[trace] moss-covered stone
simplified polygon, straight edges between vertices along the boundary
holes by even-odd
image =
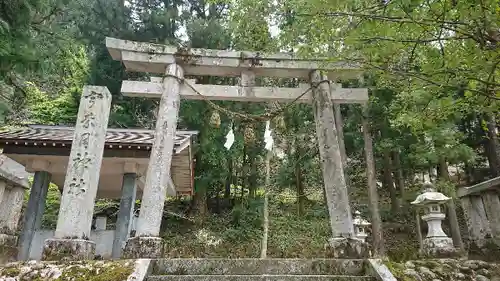
[[[37,262],[31,261],[29,262],[12,263],[0,269],[0,280],[7,278],[13,278],[20,281],[40,281],[44,280],[63,281],[69,280],[76,281],[122,281],[127,279],[134,269],[134,263],[131,261],[110,261],[106,262],[100,261],[57,263],[59,262]]]
[[[405,275],[405,269],[404,264],[398,263],[396,262],[386,261],[385,264],[394,276],[395,277],[400,281],[412,281],[417,280],[409,276]]]
[[[8,267],[0,271],[2,276],[11,277],[17,277],[20,273],[21,272],[19,268],[15,267]]]
[[[6,244],[0,244],[0,265],[9,262],[15,261],[17,256],[18,250],[16,246],[14,246]]]
[[[163,239],[158,237],[139,237],[141,236],[128,239],[124,252],[124,257],[133,259],[134,258],[161,258],[163,254]]]
[[[284,275],[290,274],[311,275],[361,275],[365,274],[364,260],[360,259],[261,259],[243,258],[241,259],[162,259],[155,261],[153,269],[153,274],[166,275],[209,275],[213,274],[226,275],[246,275],[250,274],[259,275],[265,274]]]
[[[404,264],[390,261],[386,261],[385,264],[397,279],[403,281],[431,281],[436,280],[449,281],[462,280],[466,281],[473,280],[500,280],[500,265],[478,260],[435,259],[437,260],[418,260],[408,261]]]
[[[97,266],[91,264],[83,265],[73,265],[69,266],[66,270],[64,270],[60,277],[55,280],[58,281],[63,281],[67,280],[78,281],[120,281],[127,280],[127,277],[132,273],[133,269],[130,265],[126,265],[123,263],[110,263],[104,264],[103,262],[103,266]]]
[[[42,259],[50,261],[63,260],[89,260],[94,259],[95,249],[95,243],[91,241],[87,240],[79,239],[49,239],[45,241]]]
[[[293,281],[372,281],[376,280],[369,276],[334,276],[316,275],[312,276],[308,275],[271,275],[267,276],[263,275],[203,275],[201,276],[183,275],[171,276],[152,276],[148,277],[148,281],[210,281],[214,280],[223,281]]]

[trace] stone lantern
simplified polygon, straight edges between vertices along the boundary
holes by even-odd
[[[355,211],[355,216],[353,221],[355,238],[356,238],[363,241],[363,242],[367,242],[366,241],[367,236],[368,238],[367,229],[371,224],[366,220],[361,217],[361,213],[359,211]]]
[[[446,214],[442,213],[441,206],[450,200],[450,198],[439,192],[437,192],[432,184],[426,183],[424,186],[424,192],[417,197],[411,204],[418,206],[424,209],[425,213],[422,217],[422,220],[426,222],[428,226],[428,231],[425,239],[423,239],[422,250],[424,255],[430,257],[448,257],[455,256],[457,252],[453,244],[453,240],[445,234],[441,226]]]

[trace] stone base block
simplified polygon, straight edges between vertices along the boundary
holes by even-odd
[[[0,234],[0,264],[2,264],[16,261],[17,254],[18,252],[17,245],[17,241],[18,237],[13,235],[4,234]]]
[[[94,259],[96,244],[92,241],[80,239],[47,239],[44,245],[42,257],[42,260],[52,261],[53,260],[89,260]]]
[[[367,243],[361,240],[353,238],[346,238],[341,237],[337,238],[333,238],[329,239],[327,248],[328,250],[328,256],[332,258],[349,259],[357,259],[370,258],[371,254],[370,245]]]
[[[459,250],[455,248],[453,242],[452,238],[446,237],[430,237],[423,240],[422,250],[421,255],[426,258],[458,258],[461,254]]]
[[[163,254],[163,239],[158,237],[134,237],[129,239],[128,238],[123,254],[124,258],[128,259],[145,258],[149,258],[153,259],[157,258],[161,258]]]
[[[5,234],[0,233],[0,245],[5,246],[14,247],[17,245],[17,241],[18,237],[13,235]]]

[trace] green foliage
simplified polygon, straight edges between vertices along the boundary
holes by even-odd
[[[8,114],[5,122],[12,124],[38,123],[43,124],[72,124],[75,120],[78,107],[78,103],[84,81],[88,73],[88,59],[86,50],[83,45],[73,39],[67,38],[59,40],[44,37],[44,43],[33,49],[36,53],[37,59],[49,62],[37,65],[32,68],[17,69],[13,67],[5,70],[4,83],[5,87],[0,87],[0,96],[4,107]],[[54,43],[50,47],[48,42]],[[51,59],[43,57],[49,55]],[[58,9],[59,5],[53,8]]]
[[[438,191],[441,192],[447,196],[455,198],[456,196],[456,189],[455,185],[451,182],[450,181],[446,181],[440,180],[442,181],[438,181],[435,186]]]
[[[60,206],[61,194],[57,186],[51,183],[48,190],[45,208],[44,214],[42,220],[42,229],[55,229]]]
[[[263,202],[262,197],[257,197],[250,208],[237,207],[227,214],[223,214],[208,216],[202,229],[183,221],[170,219],[166,222],[169,226],[164,233],[166,249],[165,256],[170,257],[259,257],[262,232],[260,208],[261,210]],[[324,245],[330,234],[326,209],[322,203],[315,201],[308,210],[304,217],[296,217],[295,212],[295,202],[287,201],[287,197],[278,196],[270,198],[270,226],[268,252],[268,256],[276,258],[289,257],[326,257],[324,250]]]
[[[42,219],[42,229],[55,229],[60,205],[61,194],[58,187],[54,183],[50,183],[47,194],[45,205],[44,213]],[[28,202],[31,189],[26,190],[24,197],[24,205],[26,208]],[[31,186],[33,182],[32,176],[29,180]]]
[[[66,1],[54,0],[15,0],[3,3],[0,13],[0,75],[4,76],[8,72],[17,69],[29,68],[38,67],[40,60],[40,55],[47,55],[42,52],[46,51],[53,42],[44,42],[44,40],[57,38],[53,33],[56,30],[47,31],[53,27],[52,20],[58,15]]]
[[[77,105],[77,101],[74,96],[70,93],[60,95],[53,99],[46,93],[42,92],[32,83],[28,83],[26,102],[28,103],[27,111],[32,115],[25,122],[29,124],[35,123],[38,124],[54,125],[63,124],[70,124],[75,122],[78,110]]]
[[[387,255],[389,257],[395,261],[401,262],[404,261],[413,260],[418,258],[418,247],[416,247],[415,243],[401,243],[401,241],[408,241],[407,239],[411,239],[411,237],[407,237],[406,239],[396,239],[391,241],[392,242],[396,242],[393,244],[389,244]]]

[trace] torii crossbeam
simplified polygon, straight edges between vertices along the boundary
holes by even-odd
[[[365,103],[368,99],[367,89],[346,89],[323,82],[330,80],[335,81],[359,76],[361,70],[355,65],[344,62],[332,62],[326,59],[305,60],[292,54],[281,53],[268,55],[255,52],[200,49],[184,49],[171,46],[106,38],[106,45],[112,57],[123,62],[127,70],[134,71],[165,74],[164,78],[152,78],[151,82],[123,81],[122,91],[125,95],[139,97],[161,98],[155,134],[155,139],[147,172],[136,236],[128,240],[125,250],[126,258],[157,258],[161,256],[161,239],[159,233],[165,197],[165,187],[168,183],[173,143],[177,122],[180,99],[203,99],[259,102],[266,101],[290,101],[295,99],[310,86],[313,94],[305,95],[298,102],[311,102],[313,106],[325,188],[332,232],[330,243],[334,257],[345,258],[357,258],[366,257],[369,253],[367,244],[352,237],[354,232],[348,194],[341,157],[333,107],[333,103]],[[307,79],[311,85],[301,85],[297,88],[257,87],[254,79],[258,76]],[[199,94],[189,89],[183,80],[186,75],[240,77],[240,85],[201,85],[192,80],[184,81],[191,84]]]
[[[232,77],[239,76],[245,70],[251,69],[255,76],[289,78],[298,78],[309,79],[311,70],[320,69],[328,72],[327,76],[332,80],[343,79],[355,77],[360,73],[359,65],[343,62],[333,62],[327,59],[303,59],[292,54],[288,53],[262,54],[258,52],[242,51],[234,51],[203,49],[194,48],[188,49],[165,45],[124,40],[108,37],[105,42],[109,52],[114,59],[122,61],[127,69],[131,71],[157,73],[164,74],[166,65],[176,63],[183,66],[184,75],[205,76],[221,76]]]

